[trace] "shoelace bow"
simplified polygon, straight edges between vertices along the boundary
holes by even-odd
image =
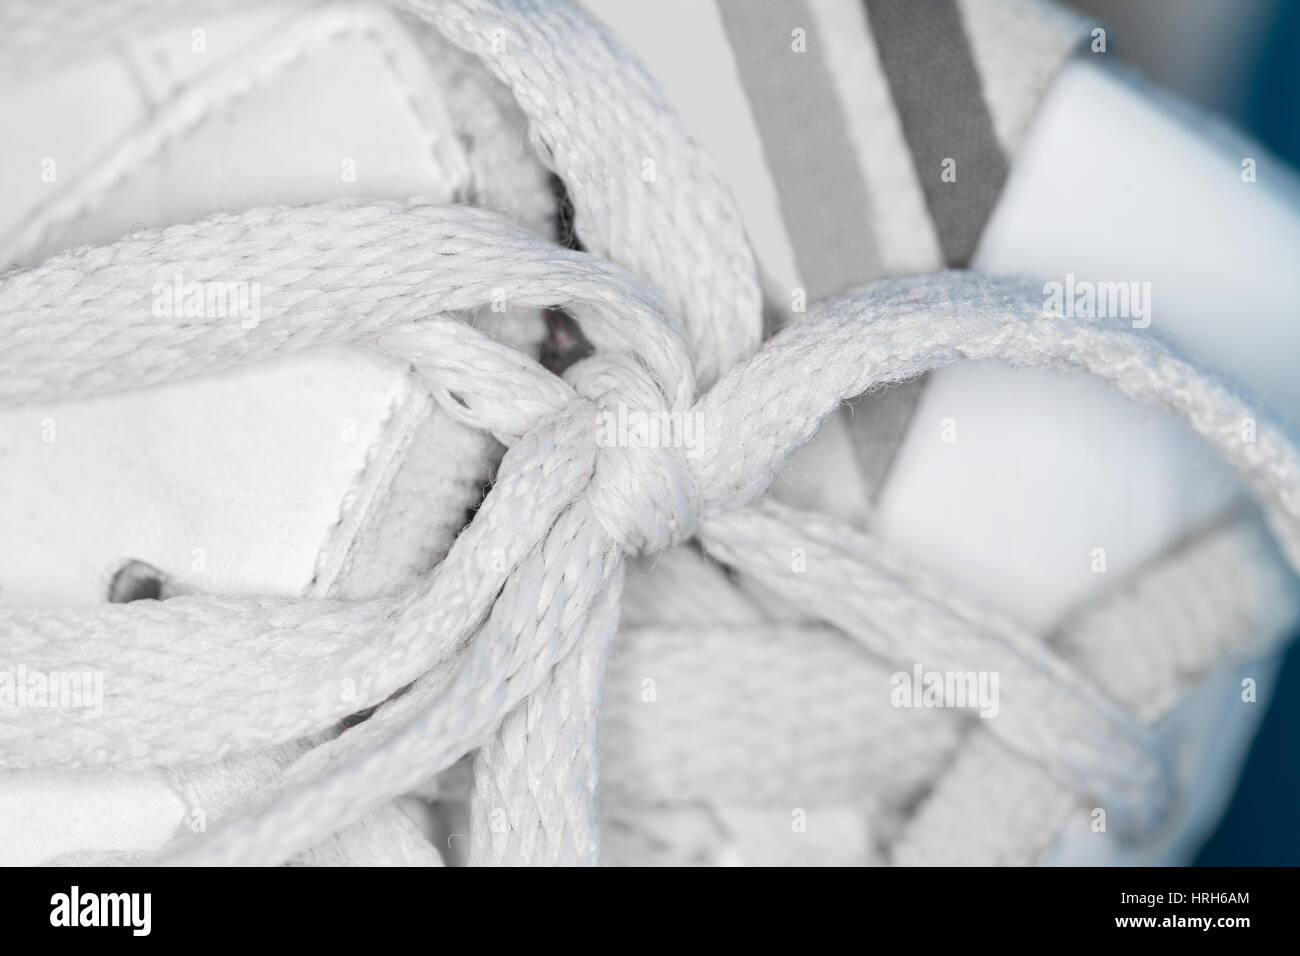
[[[479,56],[515,91],[541,151],[569,187],[588,254],[564,249],[485,210],[412,202],[340,202],[224,215],[65,254],[0,278],[0,399],[9,404],[84,397],[201,374],[340,341],[409,361],[451,417],[492,434],[510,448],[484,504],[428,579],[398,599],[361,602],[200,595],[83,609],[0,612],[4,659],[48,671],[105,671],[104,718],[93,722],[54,708],[0,712],[0,749],[5,767],[137,767],[210,762],[318,734],[362,708],[377,708],[369,719],[309,749],[254,798],[163,856],[170,863],[279,863],[477,749],[471,809],[471,860],[478,863],[593,863],[598,860],[596,721],[627,554],[650,554],[695,537],[710,555],[890,662],[924,660],[933,670],[999,672],[1002,712],[982,726],[1010,760],[1033,764],[1105,808],[1122,829],[1144,834],[1161,820],[1171,798],[1167,774],[1146,728],[1029,633],[957,599],[871,535],[775,503],[764,494],[785,461],[845,399],[964,358],[1086,372],[1183,419],[1240,475],[1258,500],[1292,567],[1300,567],[1300,455],[1286,434],[1254,406],[1147,334],[1110,323],[1043,315],[1038,286],[959,273],[885,281],[824,305],[759,348],[756,271],[734,211],[711,171],[641,75],[600,30],[567,4],[500,4],[484,1],[407,6]],[[566,308],[596,349],[559,377],[458,317],[502,297],[514,306]],[[194,278],[260,282],[262,318],[254,329],[223,319],[157,320],[150,311],[153,283],[178,271]],[[603,442],[600,423],[627,411],[697,423],[692,448]],[[656,192],[635,178],[641,155],[671,155],[681,176]],[[804,549],[810,574],[790,574],[791,549]],[[572,126],[575,102],[598,121]],[[1254,442],[1241,440],[1243,420],[1257,421]]]

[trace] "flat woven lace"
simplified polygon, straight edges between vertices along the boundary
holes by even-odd
[[[822,305],[763,345],[757,271],[732,200],[646,76],[604,31],[569,3],[489,0],[410,1],[401,5],[481,60],[515,94],[540,157],[566,184],[585,252],[563,248],[488,210],[411,201],[330,203],[227,214],[65,253],[0,277],[0,401],[7,405],[83,398],[226,370],[330,343],[347,343],[411,364],[449,416],[493,435],[509,448],[485,502],[434,572],[399,598],[352,603],[316,599],[198,595],[89,608],[0,611],[0,660],[47,671],[105,671],[103,719],[89,722],[58,708],[0,709],[0,760],[5,768],[141,768],[204,765],[309,739],[284,770],[198,835],[186,830],[158,859],[168,863],[279,864],[474,753],[470,855],[473,863],[594,864],[598,859],[596,727],[608,654],[616,633],[625,559],[696,540],[709,555],[886,661],[1001,674],[1001,712],[976,730],[1007,765],[1043,774],[1102,807],[1125,833],[1146,834],[1164,818],[1174,795],[1150,729],[1040,639],[997,615],[961,600],[871,534],[775,503],[767,493],[777,472],[844,400],[962,359],[1087,373],[1186,422],[1244,480],[1292,568],[1300,566],[1300,455],[1292,438],[1257,404],[1176,353],[1156,335],[1115,322],[1044,315],[1040,285],[958,272],[883,281]],[[479,331],[463,317],[502,296],[513,305],[567,309],[595,349],[559,376]],[[260,282],[262,319],[252,330],[222,319],[155,319],[149,306],[156,281],[179,272],[199,280]],[[693,449],[601,442],[601,414],[623,408],[698,422]],[[663,175],[648,185],[638,175],[644,157],[656,157]],[[365,707],[374,714],[334,737],[325,732]],[[801,548],[815,574],[790,574],[791,548]]]

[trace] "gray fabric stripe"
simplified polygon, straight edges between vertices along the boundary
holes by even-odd
[[[958,11],[952,0],[865,0],[870,31],[891,92],[947,266],[967,265],[1005,182],[1007,169]],[[845,420],[852,438],[860,470],[874,500],[882,489],[924,393],[925,377],[860,399]],[[956,181],[944,183],[940,175],[944,158],[956,159]]]
[[[762,3],[718,0],[718,6],[763,144],[765,157],[777,191],[788,236],[810,303],[880,277],[885,274],[872,226],[872,211],[867,190],[828,67],[822,56],[814,18],[803,0],[772,0]],[[911,383],[860,399],[840,414],[851,436],[860,472],[872,498],[878,494],[904,435],[920,390],[920,383]],[[806,53],[793,53],[791,32],[797,27],[806,30]]]
[[[858,469],[872,502],[878,498],[915,416],[916,410],[929,378],[923,376],[876,392],[866,393],[850,401],[842,411],[842,417],[851,440]]]
[[[967,265],[1007,177],[1007,162],[996,136],[960,16],[953,0],[864,0],[871,30],[892,95],[948,266]],[[956,182],[943,182],[940,176],[944,158],[956,160]]]
[[[815,22],[804,0],[768,0],[762,3],[746,3],[741,0],[718,0],[718,6],[763,145],[764,153],[779,196],[782,215],[810,303],[882,276],[880,258],[872,227],[870,201],[845,124],[843,112],[815,33]],[[806,30],[806,53],[792,51],[792,30]]]

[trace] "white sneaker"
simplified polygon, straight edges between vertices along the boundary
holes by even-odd
[[[1248,383],[1272,408],[1300,406],[1286,362],[1292,329],[1277,325],[1300,284],[1286,258],[1300,247],[1300,189],[1284,170],[1245,184],[1246,143],[1218,138],[1073,44],[1092,26],[1039,5],[953,4],[954,22],[891,22],[902,7],[590,4],[649,66],[668,102],[615,43],[566,3],[107,5],[97,29],[60,34],[63,50],[20,3],[5,128],[22,131],[0,161],[35,187],[3,198],[5,267],[37,267],[0,278],[0,669],[25,686],[42,661],[77,661],[75,712],[14,701],[0,744],[7,786],[0,788],[0,863],[1184,863],[1214,822],[1265,699],[1278,643],[1300,615],[1290,549],[1292,447],[1259,405],[1227,422],[1228,399],[1160,351],[1165,341]],[[755,461],[784,466],[784,441],[856,347],[885,375],[913,332],[947,307],[952,339],[905,378],[949,355],[1045,364],[1017,344],[1039,328],[1010,304],[1052,284],[1139,282],[1095,372],[1179,408],[1254,485],[1282,550],[1241,484],[1183,425],[1083,376],[982,361],[937,369],[918,384],[856,399],[779,473],[749,480]],[[949,145],[923,71],[909,70],[904,46],[912,28],[962,43],[985,117],[956,143],[955,180],[926,151]],[[866,309],[877,321],[823,360],[818,373],[748,393],[743,383],[825,345],[833,323]],[[878,277],[962,265],[1029,284],[954,278],[878,287],[825,309],[808,308]],[[976,699],[957,709],[921,691],[943,660],[961,663]],[[620,433],[582,445],[578,396],[600,404]],[[770,326],[791,325],[751,366],[758,349],[760,268]],[[671,408],[646,449],[641,401]],[[722,174],[683,135],[669,105],[681,112]],[[776,505],[739,508],[772,481]],[[981,320],[1022,332],[980,340]],[[888,319],[915,311],[915,324],[888,336]]]

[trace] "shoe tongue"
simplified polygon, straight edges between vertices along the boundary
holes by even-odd
[[[867,517],[860,499],[876,449],[860,437],[885,431],[892,391],[863,398],[805,453],[794,456],[784,492],[815,508],[820,481],[826,501],[874,528],[973,597],[1002,610],[1036,633],[1047,633],[1074,607],[1118,583],[1241,500],[1240,485],[1188,429],[1158,410],[1131,401],[1093,377],[961,362],[925,377],[911,421]],[[1294,330],[1274,318],[1288,313],[1300,282],[1280,259],[1298,243],[1296,184],[1284,174],[1249,186],[1241,182],[1241,157],[1255,151],[1248,143],[1209,136],[1129,80],[1084,62],[1068,65],[1042,105],[971,266],[989,274],[1028,275],[1059,284],[1081,308],[1122,310],[1109,320],[1135,325],[1135,335],[1156,335],[1246,384],[1271,408],[1295,414],[1300,398],[1285,357],[1295,354]],[[1274,274],[1277,281],[1244,283],[1222,277],[1223,248],[1249,262],[1251,274]],[[1186,202],[1187,183],[1209,183],[1203,204]],[[1141,156],[1123,145],[1142,139]],[[854,457],[869,467],[847,468]],[[1110,296],[1122,284],[1126,297]]]
[[[1044,291],[1071,295],[1080,323],[1091,313],[1162,340],[1249,388],[1268,408],[1293,415],[1300,407],[1300,391],[1286,361],[1296,351],[1295,330],[1275,318],[1290,313],[1300,282],[1282,260],[1300,241],[1297,192],[1291,176],[1273,176],[1268,183],[1241,183],[1241,157],[1256,150],[1249,143],[1213,130],[1187,110],[1174,111],[1129,78],[1081,61],[1067,66],[1046,98],[971,266],[989,274],[1030,275],[1045,280]],[[962,589],[1006,611],[1039,633],[1047,633],[1069,609],[1108,589],[1210,523],[1244,497],[1240,485],[1189,429],[1162,412],[1130,400],[1091,376],[962,364],[932,374],[878,504],[880,531],[928,561]],[[1277,276],[1270,282],[1238,282],[1222,270],[1223,249],[1242,257],[1244,273]],[[1207,184],[1198,203],[1187,202],[1189,184]],[[1125,144],[1144,143],[1139,155]]]

